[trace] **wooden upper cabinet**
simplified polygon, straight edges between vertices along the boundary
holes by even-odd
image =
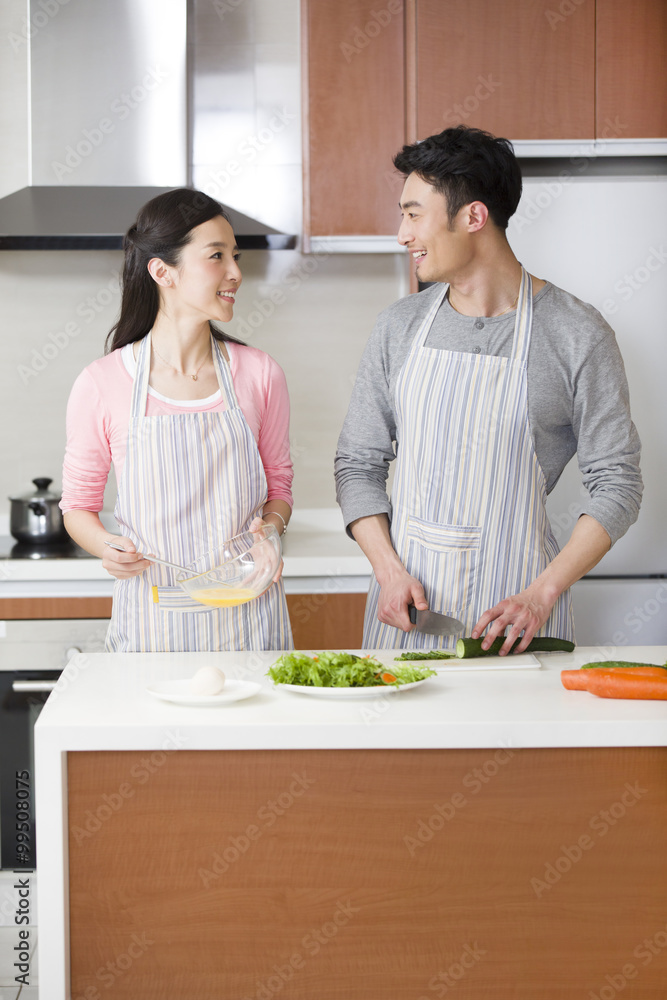
[[[392,159],[405,142],[405,78],[403,2],[397,0],[302,0],[302,25],[304,104],[304,236],[396,234],[399,221],[398,202],[403,180],[394,169]]]
[[[591,139],[595,133],[595,5],[593,0],[566,5],[573,12],[564,16],[553,0],[415,0],[416,36],[416,109],[417,139],[461,123],[515,140]]]
[[[603,138],[648,138],[667,137],[667,0],[635,0],[630,4],[625,0],[597,0],[596,10],[597,26],[597,136]]]
[[[304,107],[304,233],[306,250],[311,236],[394,236],[400,219],[397,207],[403,180],[393,168],[393,156],[405,144],[463,123],[517,141],[667,138],[667,0],[475,0],[302,0],[302,27]]]

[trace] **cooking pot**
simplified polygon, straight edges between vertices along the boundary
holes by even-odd
[[[10,531],[13,537],[24,543],[61,543],[69,539],[64,525],[63,516],[59,506],[61,497],[47,490],[53,480],[49,478],[37,478],[32,481],[36,487],[36,491],[17,497],[8,497],[11,503],[10,524]]]

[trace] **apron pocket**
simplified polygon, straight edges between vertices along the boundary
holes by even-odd
[[[154,603],[161,611],[168,612],[191,613],[209,613],[216,609],[196,601],[190,597],[179,587],[162,587],[154,586],[152,590]]]
[[[423,584],[430,610],[459,618],[470,605],[473,599],[478,568],[482,529],[478,526],[462,525],[448,525],[425,521],[410,515],[407,526],[408,556],[407,570]]]

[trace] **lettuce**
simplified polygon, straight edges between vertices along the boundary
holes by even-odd
[[[312,656],[299,652],[283,654],[266,673],[277,684],[281,683],[310,686],[337,687],[397,686],[422,680],[436,674],[432,669],[410,666],[405,666],[388,668],[371,655],[363,657],[345,652],[326,651]],[[381,679],[381,674],[390,674],[396,678],[395,682],[386,683]]]

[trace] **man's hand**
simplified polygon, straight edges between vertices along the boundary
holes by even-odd
[[[472,638],[479,638],[486,627],[490,626],[482,642],[482,649],[488,649],[497,636],[504,636],[506,627],[511,625],[499,655],[507,655],[523,630],[523,637],[513,653],[523,653],[537,631],[547,621],[557,597],[549,598],[539,592],[534,583],[521,593],[505,599],[482,615],[472,630]]]
[[[493,622],[481,645],[486,649],[497,636],[502,635],[508,624],[512,626],[499,655],[506,655],[523,629],[525,634],[514,652],[523,652],[537,631],[547,620],[558,597],[595,566],[609,549],[611,542],[609,534],[596,520],[584,513],[579,518],[570,538],[562,550],[538,577],[520,594],[505,599],[482,615],[472,631],[473,638],[479,638],[486,626]]]
[[[370,561],[381,589],[378,601],[377,617],[379,621],[407,632],[415,628],[409,620],[408,606],[413,603],[418,610],[426,610],[428,606],[422,585],[418,580],[410,575],[393,548],[390,535],[389,522],[386,513],[361,518],[352,522],[350,528],[354,537]]]
[[[380,622],[408,632],[416,627],[409,620],[408,606],[413,603],[418,610],[427,610],[428,606],[422,585],[417,579],[409,575],[406,570],[402,573],[393,575],[382,583],[378,603],[377,617]]]

